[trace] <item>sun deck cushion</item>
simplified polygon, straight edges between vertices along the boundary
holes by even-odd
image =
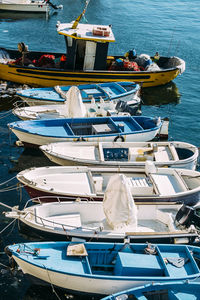
[[[150,276],[161,276],[164,274],[164,270],[159,262],[159,257],[156,255],[143,254],[131,253],[119,252],[117,255],[115,267],[114,272],[116,276],[145,276],[143,277]]]

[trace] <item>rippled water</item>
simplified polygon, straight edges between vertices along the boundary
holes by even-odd
[[[116,40],[109,48],[109,54],[123,54],[134,47],[138,54],[143,53],[154,54],[157,50],[162,55],[176,55],[186,60],[186,71],[167,86],[145,89],[143,93],[143,102],[142,111],[143,115],[166,116],[170,117],[169,135],[170,139],[188,142],[200,146],[200,110],[199,103],[200,99],[199,84],[200,75],[199,53],[200,43],[199,39],[200,31],[199,13],[200,9],[200,4],[199,0],[190,1],[186,0],[175,1],[125,0],[118,1],[114,0],[91,0],[86,13],[86,18],[89,23],[100,24],[112,24]],[[0,13],[0,47],[7,47],[16,49],[18,42],[24,42],[29,46],[29,50],[52,51],[65,50],[64,39],[56,33],[56,21],[68,22],[74,19],[80,14],[85,2],[81,0],[58,0],[57,4],[63,4],[63,10],[52,14],[48,20],[42,15],[35,15]],[[24,203],[28,198],[24,191],[14,189],[17,182],[15,177],[18,172],[32,166],[43,166],[52,164],[37,151],[24,150],[13,145],[15,139],[14,135],[8,135],[7,123],[17,120],[10,112],[15,100],[0,99],[0,183],[8,181],[5,185],[0,185],[0,201],[11,206]],[[12,274],[5,266],[8,262],[7,256],[2,252],[6,245],[27,240],[26,238],[18,234],[17,226],[5,228],[11,221],[1,214],[0,219],[1,242],[0,257],[0,299],[29,299],[33,300],[44,299],[58,299],[51,288],[47,289],[30,285],[22,275]],[[5,207],[0,207],[0,212],[6,211]],[[61,294],[62,299],[66,299],[67,295]],[[11,190],[5,193],[4,188]]]

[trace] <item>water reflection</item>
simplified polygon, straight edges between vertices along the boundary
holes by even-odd
[[[175,83],[173,82],[171,82],[165,85],[156,87],[146,88],[142,90],[142,100],[144,105],[161,106],[161,105],[172,104],[176,105],[180,103],[180,100],[181,96],[177,87]]]
[[[41,299],[56,300],[60,299],[61,300],[96,300],[102,298],[102,297],[96,298],[98,297],[93,297],[77,295],[68,293],[66,291],[62,291],[59,289],[55,289],[50,286],[49,287],[36,285],[31,285],[26,291],[26,292],[22,300],[30,300]]]
[[[5,22],[12,22],[17,20],[30,19],[48,19],[53,15],[59,14],[58,13],[57,11],[53,11],[48,14],[44,13],[33,13],[27,12],[29,13],[21,12],[17,12],[1,11],[0,14],[0,21]]]
[[[55,166],[55,163],[51,162],[39,149],[25,148],[18,158],[14,160],[13,159],[13,164],[10,170],[8,171],[11,173],[19,172],[25,169],[27,169],[33,167],[40,167],[51,166]]]

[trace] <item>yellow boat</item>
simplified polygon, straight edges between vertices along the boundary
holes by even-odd
[[[177,57],[157,57],[155,62],[151,56],[135,56],[128,54],[128,56],[108,56],[108,47],[110,42],[116,42],[110,25],[103,25],[81,24],[79,22],[85,11],[73,22],[69,23],[57,23],[57,30],[58,34],[63,35],[66,43],[66,53],[45,53],[28,51],[28,47],[23,43],[18,44],[18,50],[0,49],[0,79],[29,85],[46,87],[58,85],[69,85],[91,83],[121,81],[132,81],[138,83],[142,83],[144,87],[149,87],[163,85],[171,81],[185,71],[185,61]]]

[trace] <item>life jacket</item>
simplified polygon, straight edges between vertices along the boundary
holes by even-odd
[[[64,55],[62,55],[60,59],[60,61],[64,62],[65,60],[66,62],[66,56]]]
[[[42,66],[48,64],[54,64],[55,56],[53,55],[46,54],[42,55],[39,59],[37,64],[38,66]]]
[[[137,63],[136,62],[124,60],[124,68],[128,70],[136,71],[140,71],[140,70]]]

